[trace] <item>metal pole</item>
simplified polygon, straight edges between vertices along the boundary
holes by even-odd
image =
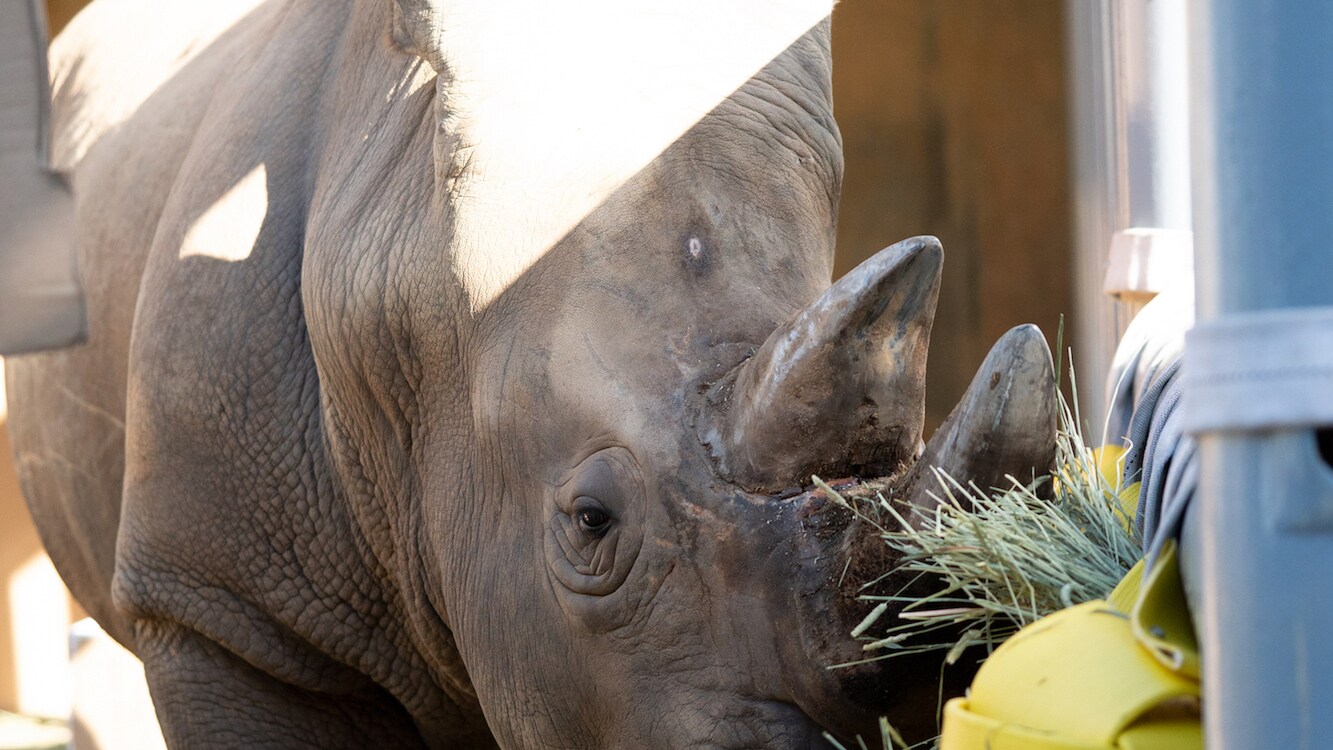
[[[1111,242],[1104,290],[1130,305],[1141,306],[1156,294],[1192,284],[1192,271],[1186,6],[1178,0],[1124,0],[1111,6],[1116,56],[1117,146],[1120,162],[1117,171],[1123,213]]]
[[[1075,267],[1078,308],[1075,353],[1080,371],[1102,373],[1112,370],[1112,354],[1137,310],[1157,293],[1192,283],[1188,84],[1185,5],[1177,0],[1066,0],[1074,150]],[[1102,383],[1084,379],[1080,384],[1083,412],[1097,431],[1102,427],[1106,400]],[[1110,424],[1106,440],[1118,443],[1129,425]]]
[[[1079,373],[1108,373],[1117,343],[1133,315],[1128,307],[1103,293],[1112,233],[1123,227],[1116,136],[1115,60],[1112,24],[1111,0],[1065,0],[1072,147],[1071,162],[1075,299],[1073,343]],[[1079,380],[1079,394],[1082,413],[1093,427],[1092,434],[1100,434],[1106,415],[1106,388],[1098,377]]]
[[[1200,493],[1189,526],[1197,530],[1203,606],[1195,614],[1204,652],[1206,737],[1210,748],[1315,748],[1333,744],[1333,508],[1333,473],[1320,450],[1320,426],[1333,423],[1333,212],[1333,4],[1325,0],[1192,0],[1190,9],[1197,298],[1200,324],[1186,342],[1187,418],[1200,440]]]
[[[1125,213],[1122,226],[1191,231],[1188,88],[1185,5],[1175,0],[1129,0],[1114,5],[1117,60],[1117,97],[1122,103],[1117,135],[1124,164]],[[1188,245],[1179,251],[1189,253]]]

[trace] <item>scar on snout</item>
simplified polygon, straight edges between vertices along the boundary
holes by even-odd
[[[701,241],[698,237],[691,236],[688,240],[686,249],[691,259],[697,260],[701,258],[703,253],[703,245]]]

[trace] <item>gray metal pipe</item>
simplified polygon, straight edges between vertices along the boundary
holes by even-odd
[[[1196,544],[1203,605],[1195,614],[1204,654],[1206,736],[1210,748],[1316,748],[1333,744],[1333,640],[1328,637],[1333,616],[1333,472],[1320,452],[1319,428],[1333,420],[1333,236],[1333,3],[1319,0],[1191,0],[1194,196],[1198,328],[1187,341],[1186,360],[1188,413],[1200,440],[1201,483],[1186,542]]]
[[[1186,6],[1178,0],[1130,0],[1112,5],[1116,41],[1117,97],[1121,103],[1117,135],[1121,142],[1124,201],[1123,227],[1161,228],[1188,232],[1191,228],[1188,81],[1186,21]]]
[[[1076,292],[1078,307],[1075,353],[1082,372],[1104,373],[1111,369],[1113,351],[1139,307],[1156,293],[1192,283],[1188,81],[1185,26],[1186,6],[1178,0],[1066,0],[1072,109]],[[1099,382],[1084,380],[1081,385],[1084,412],[1098,428],[1103,423],[1105,394]],[[1108,425],[1112,443],[1122,438],[1125,425]]]
[[[1111,4],[1115,37],[1116,71],[1118,180],[1121,186],[1122,222],[1112,239],[1104,290],[1129,303],[1143,304],[1159,293],[1175,290],[1187,294],[1193,286],[1186,5],[1178,0],[1126,0]]]

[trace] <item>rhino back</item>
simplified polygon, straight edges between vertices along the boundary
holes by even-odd
[[[110,588],[120,511],[124,461],[125,407],[129,343],[144,264],[164,205],[215,86],[244,45],[243,33],[224,34],[232,15],[243,14],[252,3],[205,3],[193,15],[175,3],[103,0],[87,8],[52,44],[53,116],[53,164],[69,177],[76,198],[79,262],[86,298],[89,329],[88,343],[74,348],[8,359],[7,374],[11,405],[9,423],[25,498],[52,559],[78,601],[122,644],[134,649],[130,621],[111,604]],[[145,36],[122,31],[143,26],[148,19],[167,33]],[[199,56],[194,52],[211,45],[212,54]]]
[[[209,3],[181,22],[184,41],[169,51],[143,40],[144,14],[188,15],[166,4],[102,1],[74,25],[57,64],[60,160],[74,174],[93,335],[88,347],[11,362],[15,440],[30,503],[52,553],[76,595],[122,642],[134,647],[134,619],[181,623],[285,682],[327,693],[381,689],[405,706],[428,736],[486,733],[466,685],[436,686],[404,622],[402,597],[352,514],[327,458],[321,381],[312,355],[302,295],[310,206],[328,133],[323,123],[346,107],[327,96],[330,79],[347,52],[352,2],[268,2],[232,20]],[[119,92],[101,71],[109,70],[153,87]],[[121,11],[130,31],[115,32]]]

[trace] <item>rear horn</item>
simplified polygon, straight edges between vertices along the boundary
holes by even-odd
[[[974,484],[983,491],[1011,485],[1006,478],[1011,472],[1046,473],[1054,464],[1058,405],[1051,353],[1039,328],[1029,324],[1011,329],[995,343],[960,402],[932,436],[923,453],[895,492],[926,512],[932,510],[942,489],[933,471],[939,469],[958,482]],[[1013,477],[1024,482],[1033,480],[1034,473]]]

